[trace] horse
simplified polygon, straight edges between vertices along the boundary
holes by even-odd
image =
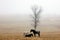
[[[34,35],[32,34],[25,34],[25,37],[32,37]]]
[[[37,33],[40,38],[40,31],[37,31],[33,29],[31,29],[30,32],[34,32],[33,33],[36,38],[36,35]]]

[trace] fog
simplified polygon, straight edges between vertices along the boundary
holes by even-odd
[[[31,9],[32,6],[37,5],[39,9],[41,6],[42,11],[40,15],[40,20],[39,24],[37,28],[37,30],[40,30],[42,32],[51,32],[60,31],[60,0],[0,0],[0,32],[23,32],[28,31],[32,28],[34,27],[30,24],[32,24],[32,20],[31,22],[32,18],[29,16],[33,14],[33,11]]]

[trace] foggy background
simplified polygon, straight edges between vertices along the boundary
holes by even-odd
[[[28,31],[32,28],[34,27],[30,24],[32,24],[32,20],[31,22],[32,18],[29,16],[33,14],[33,10],[32,12],[31,8],[33,5],[37,5],[39,8],[42,7],[42,11],[40,15],[40,22],[37,28],[37,30],[40,30],[42,32],[53,32],[60,31],[60,0],[0,0],[0,32],[23,32]]]

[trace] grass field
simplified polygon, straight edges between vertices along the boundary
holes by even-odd
[[[25,36],[21,35],[21,33],[3,33],[5,34],[0,34],[0,40],[60,40],[60,34],[56,33],[58,34],[52,34],[54,33],[50,34],[48,34],[44,33],[46,34],[41,34],[41,37],[31,37],[27,38],[29,37],[23,37]]]

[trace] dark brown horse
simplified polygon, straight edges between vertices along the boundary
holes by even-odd
[[[37,31],[33,29],[31,29],[30,32],[34,32],[33,33],[35,37],[37,33],[40,38],[40,31]]]

